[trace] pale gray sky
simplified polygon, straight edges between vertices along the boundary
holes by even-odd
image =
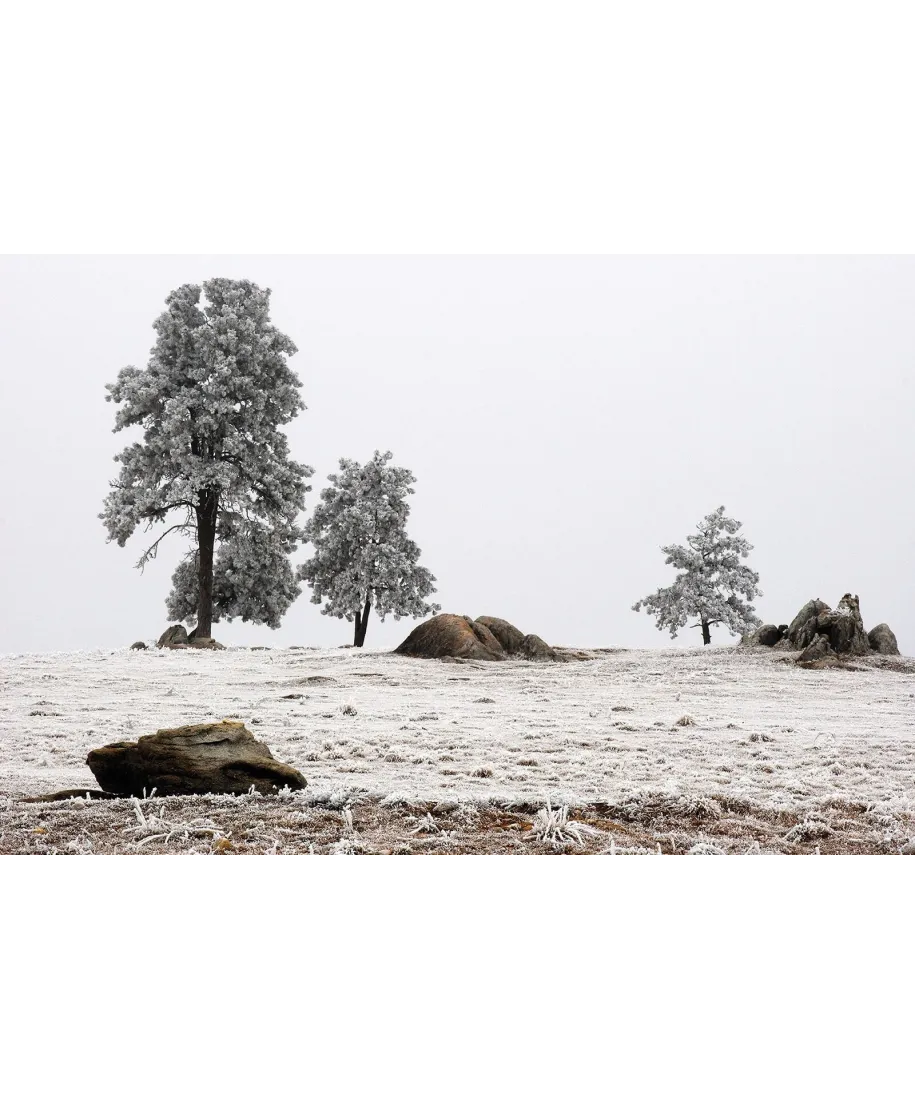
[[[142,546],[138,535],[124,550],[108,543],[98,515],[124,435],[111,434],[115,408],[104,401],[104,387],[126,363],[145,364],[154,337],[151,325],[172,287],[214,276],[246,277],[273,289],[272,319],[300,348],[293,361],[308,409],[288,429],[293,456],[317,469],[308,510],[341,455],[365,461],[377,447],[414,471],[417,482],[409,528],[437,582],[444,611],[501,616],[551,642],[579,645],[663,646],[672,641],[631,603],[673,577],[658,547],[683,539],[701,517],[722,503],[743,523],[764,594],[756,608],[766,621],[787,622],[811,595],[835,603],[846,590],[859,593],[865,624],[890,623],[904,653],[915,653],[914,523],[910,502],[915,352],[915,260],[909,257],[5,257],[0,260],[0,395],[3,489],[0,564],[0,652],[120,646],[157,636],[167,624],[163,603],[183,540],[165,541],[157,562],[142,575],[133,568]],[[224,643],[333,645],[351,642],[353,625],[321,615],[304,592],[276,632],[235,622],[216,626]],[[366,645],[396,645],[416,622],[373,619]],[[697,645],[700,633],[686,629],[674,644]],[[712,643],[731,641],[720,629]]]

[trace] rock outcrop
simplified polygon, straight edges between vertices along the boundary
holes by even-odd
[[[531,634],[524,637],[520,646],[516,653],[520,656],[535,661],[555,661],[560,657],[558,652],[547,644],[542,638],[536,635]]]
[[[488,627],[467,617],[450,614],[439,614],[417,626],[395,650],[396,653],[412,657],[431,659],[447,657],[487,661],[500,661],[506,657],[506,653],[498,639]]]
[[[825,635],[817,635],[801,653],[795,661],[799,666],[809,666],[820,663],[828,657],[835,657],[835,653],[831,650],[829,642]]]
[[[157,647],[162,648],[172,648],[178,646],[187,646],[188,642],[188,635],[184,626],[180,624],[175,624],[166,629],[162,634],[157,642]]]
[[[765,646],[769,647],[774,646],[782,639],[787,627],[783,625],[779,627],[772,624],[763,624],[754,630],[746,639],[747,644],[753,646]]]
[[[488,628],[498,641],[505,652],[510,655],[518,652],[525,638],[524,634],[516,627],[503,619],[487,616],[481,616],[474,622]]]
[[[219,650],[225,650],[224,646],[211,637],[202,637],[197,635],[196,629],[188,633],[182,624],[177,624],[169,627],[160,637],[157,643],[158,648],[180,649],[189,648]]]
[[[498,661],[513,657],[541,661],[556,661],[562,654],[536,635],[526,635],[507,621],[494,617],[483,616],[474,621],[470,617],[451,614],[439,614],[416,627],[402,644],[395,649],[395,653],[421,658],[459,658]]]
[[[859,597],[846,592],[834,610],[820,599],[811,599],[801,608],[789,626],[762,625],[742,640],[743,645],[777,647],[802,652],[796,660],[799,665],[832,665],[840,663],[840,656],[865,656],[871,653],[896,655],[900,653],[894,634],[887,624],[879,624],[867,634],[861,617]]]
[[[789,626],[785,637],[794,649],[802,649],[809,645],[818,635],[816,622],[819,615],[829,611],[829,605],[818,599],[809,601],[802,607]]]
[[[873,628],[868,634],[868,642],[873,652],[884,655],[900,655],[900,653],[895,635],[886,623],[881,623]]]
[[[190,725],[172,729],[162,729],[135,742],[118,742],[90,751],[86,761],[104,791],[121,796],[150,794],[154,788],[158,795],[221,793],[246,793],[252,788],[261,793],[271,793],[283,788],[303,789],[307,781],[297,770],[275,759],[266,745],[256,740],[241,721],[224,720],[218,723]]]
[[[130,650],[147,650],[147,644],[143,641],[138,641],[134,642],[131,646]]]

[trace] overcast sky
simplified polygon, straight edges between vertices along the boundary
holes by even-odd
[[[272,289],[272,319],[300,348],[293,360],[308,409],[287,428],[294,457],[316,468],[308,511],[341,455],[366,461],[375,449],[388,450],[417,477],[409,529],[435,577],[443,611],[502,617],[557,644],[663,646],[673,641],[631,603],[673,579],[659,546],[683,540],[700,518],[722,503],[743,523],[764,594],[756,608],[764,621],[787,622],[810,596],[835,603],[846,590],[859,594],[865,625],[889,622],[904,653],[915,653],[912,484],[915,345],[915,259],[900,257],[53,257],[0,258],[3,496],[0,565],[0,652],[121,646],[158,636],[167,624],[163,599],[186,540],[169,539],[145,574],[133,569],[143,543],[139,534],[123,549],[108,543],[98,515],[127,433],[111,434],[115,408],[105,402],[105,387],[126,364],[145,364],[154,338],[152,324],[171,288],[215,276],[248,278]],[[335,645],[352,641],[352,624],[321,615],[305,590],[278,630],[222,622],[213,633],[225,643]],[[373,619],[365,645],[396,645],[416,622]],[[699,645],[699,631],[686,629],[673,645]],[[719,629],[712,644],[733,641]]]

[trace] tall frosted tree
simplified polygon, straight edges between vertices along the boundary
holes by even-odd
[[[275,627],[300,590],[288,559],[303,536],[296,520],[303,509],[312,468],[289,459],[287,436],[279,429],[303,410],[299,379],[286,362],[297,347],[269,321],[269,291],[247,280],[213,279],[202,284],[184,284],[166,297],[166,309],[153,324],[157,337],[145,369],[127,365],[107,388],[107,400],[119,405],[114,431],[140,426],[144,435],[114,457],[122,466],[104,502],[102,518],[110,538],[123,547],[139,526],[148,531],[164,527],[136,564],[141,568],[157,554],[159,544],[170,532],[193,538],[193,547],[177,567],[167,605],[170,619],[197,621],[197,637],[210,637],[213,619],[242,619]]]
[[[393,454],[376,452],[365,466],[346,458],[340,460],[340,473],[329,475],[329,486],[322,491],[319,503],[304,530],[304,538],[313,544],[316,553],[299,568],[298,576],[312,587],[312,603],[324,603],[323,614],[355,621],[354,646],[361,647],[364,643],[369,616],[373,606],[381,620],[391,613],[396,620],[408,616],[422,617],[440,610],[440,605],[428,603],[425,598],[435,592],[433,575],[418,563],[421,551],[405,532],[410,509],[405,497],[414,493],[412,472],[389,464]]]
[[[673,545],[660,548],[666,556],[665,563],[680,570],[673,583],[638,601],[632,606],[635,611],[645,610],[648,614],[656,616],[658,630],[670,630],[672,639],[692,618],[698,621],[693,627],[701,627],[704,646],[711,642],[710,627],[723,624],[732,634],[743,634],[755,628],[760,622],[750,602],[762,594],[758,588],[759,574],[742,562],[754,547],[739,533],[741,522],[725,516],[725,507],[721,506],[697,525],[699,533],[687,537],[686,545]]]

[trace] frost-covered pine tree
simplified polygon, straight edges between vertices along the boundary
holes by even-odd
[[[393,454],[377,452],[364,467],[349,459],[340,459],[340,473],[329,475],[330,485],[322,491],[319,505],[303,530],[305,539],[313,544],[316,553],[299,568],[298,577],[312,585],[312,603],[324,603],[323,614],[355,621],[354,646],[363,646],[369,617],[373,606],[382,621],[390,613],[396,620],[406,616],[422,617],[440,610],[440,605],[428,603],[424,598],[435,592],[433,575],[418,563],[421,551],[407,536],[405,526],[410,510],[405,498],[413,493],[413,474],[407,469],[388,465]]]
[[[669,629],[673,639],[691,618],[699,621],[692,626],[701,628],[704,645],[710,644],[710,626],[722,624],[734,634],[745,634],[760,623],[750,602],[762,593],[758,588],[759,575],[741,561],[754,548],[743,536],[737,534],[742,526],[741,522],[725,516],[725,509],[722,505],[698,524],[698,534],[687,537],[686,546],[673,545],[660,548],[666,555],[665,563],[681,571],[670,586],[661,588],[632,606],[635,611],[645,610],[648,614],[657,616],[657,629]]]
[[[302,512],[312,468],[289,459],[286,435],[278,429],[303,409],[299,379],[286,363],[297,347],[269,321],[269,291],[247,280],[212,279],[200,285],[185,284],[168,295],[165,310],[153,324],[157,337],[146,368],[127,366],[107,388],[107,399],[121,406],[116,416],[114,432],[138,425],[144,436],[114,457],[122,465],[100,515],[112,540],[122,547],[138,527],[148,530],[167,525],[137,562],[140,569],[155,556],[162,538],[173,532],[193,538],[193,548],[176,569],[167,606],[171,620],[197,620],[197,636],[210,637],[212,620],[237,618],[275,627],[299,591],[289,559],[303,535],[296,518]]]

